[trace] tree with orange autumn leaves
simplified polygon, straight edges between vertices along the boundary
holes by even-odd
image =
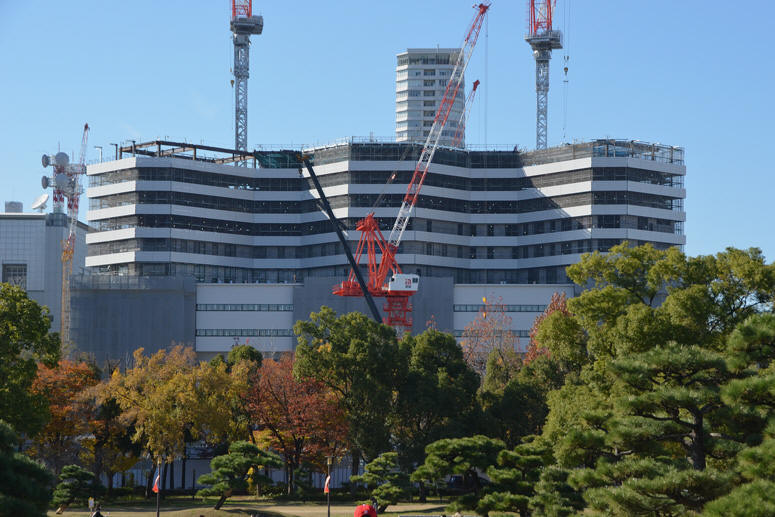
[[[296,379],[293,373],[293,356],[285,355],[278,360],[265,360],[253,379],[252,386],[247,395],[247,408],[257,428],[259,446],[269,446],[282,456],[285,463],[287,494],[294,495],[296,487],[296,471],[305,463],[313,464],[320,471],[325,471],[326,456],[336,456],[347,435],[347,425],[346,416],[334,398],[333,393],[320,382],[308,378]]]
[[[63,358],[53,369],[42,363],[38,364],[37,376],[31,388],[32,393],[45,397],[49,405],[49,420],[43,429],[34,437],[30,453],[42,460],[58,475],[64,465],[76,462],[81,446],[78,439],[89,432],[89,423],[94,413],[94,407],[80,396],[86,389],[99,383],[99,373],[91,366],[82,361],[78,363]]]

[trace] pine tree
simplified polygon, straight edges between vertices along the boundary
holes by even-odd
[[[215,457],[211,461],[211,472],[199,477],[198,483],[211,486],[197,491],[197,497],[219,496],[214,509],[218,510],[235,491],[245,491],[248,485],[247,475],[251,467],[280,467],[284,464],[279,457],[273,453],[263,451],[249,442],[239,441],[230,445],[228,454]],[[267,483],[269,479],[254,473],[254,483],[257,477]]]
[[[542,470],[539,481],[534,488],[534,494],[529,501],[529,507],[534,517],[566,517],[574,514],[585,506],[581,493],[571,487],[568,481],[570,471],[556,466],[551,466]]]
[[[367,464],[364,469],[364,474],[351,477],[351,481],[363,483],[370,489],[372,498],[377,501],[378,513],[383,513],[390,504],[395,505],[399,499],[409,494],[409,476],[404,472],[400,470],[397,452],[385,452]]]
[[[523,442],[512,450],[504,450],[499,453],[497,459],[497,465],[488,468],[487,473],[493,484],[488,494],[481,498],[476,508],[478,514],[486,515],[493,511],[517,513],[522,516],[528,515],[528,504],[535,485],[538,482],[542,466],[553,463],[551,448],[532,437],[528,437]]]
[[[43,465],[23,454],[18,452],[19,439],[12,427],[0,419],[0,474],[0,512],[4,515],[23,515],[33,517],[45,517],[50,500],[54,477]]]

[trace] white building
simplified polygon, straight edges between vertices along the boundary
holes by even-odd
[[[62,242],[67,239],[69,232],[69,220],[64,213],[35,213],[7,212],[0,215],[0,280],[16,285],[25,289],[30,298],[49,308],[52,323],[50,331],[57,332],[61,329]],[[72,272],[77,273],[83,270],[86,252],[85,238],[87,226],[78,222]]]
[[[396,142],[424,142],[428,135],[441,102],[460,49],[449,48],[437,49],[409,49],[397,55],[396,78]],[[440,140],[440,145],[452,147],[465,106],[465,80],[459,89]],[[465,147],[464,122],[459,139],[458,147]]]
[[[296,342],[291,331],[293,323],[326,304],[339,312],[366,309],[362,299],[333,297],[331,287],[346,276],[350,267],[330,223],[320,210],[307,172],[300,176],[295,151],[249,153],[254,167],[234,167],[221,162],[233,161],[238,152],[191,144],[154,141],[122,149],[118,160],[88,166],[90,209],[87,218],[97,230],[87,236],[88,256],[85,264],[95,272],[121,277],[186,276],[196,278],[196,318],[187,316],[187,302],[181,302],[174,321],[190,325],[179,340],[195,335],[197,350],[205,355],[227,350],[236,343],[249,343],[266,352],[292,350]],[[585,252],[604,251],[625,240],[635,244],[650,243],[661,249],[684,245],[683,179],[686,172],[681,148],[623,140],[597,140],[533,152],[438,149],[396,258],[405,272],[421,275],[420,292],[413,297],[415,333],[423,330],[431,316],[439,329],[459,334],[478,312],[484,297],[508,306],[515,333],[524,337],[555,291],[573,294],[564,270]],[[372,211],[384,232],[391,229],[420,149],[406,144],[349,141],[305,150],[313,158],[316,172],[338,220],[347,228],[351,249],[357,244],[356,222]],[[372,206],[384,190],[381,206]],[[386,187],[386,180],[395,173],[395,181]]]

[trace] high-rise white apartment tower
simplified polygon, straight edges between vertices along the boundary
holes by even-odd
[[[460,49],[454,48],[443,48],[429,49],[409,49],[397,55],[396,80],[396,141],[401,142],[424,142],[429,132],[443,96]],[[465,105],[465,83],[464,81],[457,95],[439,143],[444,146],[452,146]],[[465,135],[459,140],[458,147],[465,147]]]

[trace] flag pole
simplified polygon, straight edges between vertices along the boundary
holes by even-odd
[[[156,491],[156,517],[160,517],[160,500],[161,486],[159,486]],[[157,480],[155,480],[155,484],[160,479],[161,471],[161,457],[159,457],[157,461]]]
[[[329,456],[327,458],[327,477],[325,483],[325,489],[327,500],[327,517],[331,517],[330,508],[330,477],[332,461],[333,457]]]

